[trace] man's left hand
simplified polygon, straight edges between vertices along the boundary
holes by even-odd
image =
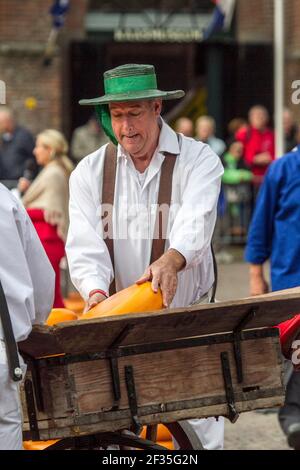
[[[137,282],[137,284],[141,284],[147,281],[152,281],[152,288],[155,293],[157,292],[159,287],[161,288],[163,297],[163,303],[164,307],[168,307],[172,301],[175,295],[177,287],[177,274],[185,265],[186,261],[183,255],[181,255],[176,249],[170,249],[156,261],[149,266],[141,277]]]

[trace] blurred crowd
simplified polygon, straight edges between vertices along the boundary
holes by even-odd
[[[242,244],[246,243],[249,226],[256,202],[256,198],[268,167],[275,158],[275,135],[270,125],[270,118],[268,110],[264,106],[256,105],[251,108],[248,113],[248,120],[237,117],[228,122],[226,139],[222,140],[216,134],[216,124],[214,118],[210,116],[200,116],[194,124],[188,117],[182,117],[176,121],[174,127],[176,131],[207,143],[221,159],[225,170],[222,180],[222,186],[218,208],[218,218],[215,236],[216,246],[220,249],[229,244]],[[284,139],[285,153],[294,149],[300,141],[300,131],[291,110],[285,109],[283,115]]]

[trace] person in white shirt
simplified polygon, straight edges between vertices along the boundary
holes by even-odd
[[[223,169],[218,156],[205,144],[176,133],[161,119],[162,99],[181,98],[185,94],[181,90],[165,92],[157,89],[154,66],[129,64],[104,72],[105,96],[79,102],[85,105],[95,105],[103,129],[117,147],[113,221],[113,264],[106,244],[101,217],[103,210],[101,205],[104,164],[107,153],[107,146],[102,147],[82,160],[72,174],[70,180],[70,224],[66,249],[72,281],[86,301],[88,310],[106,298],[113,279],[117,292],[136,282],[141,283],[151,279],[153,290],[162,289],[164,307],[182,307],[205,300],[209,302],[209,292],[214,282],[213,260],[210,246],[216,218],[216,209]],[[154,236],[157,205],[163,162],[171,154],[175,159],[172,181],[171,202],[164,253],[150,264],[152,241]],[[210,418],[206,420],[192,420],[193,426],[206,449],[222,449],[224,425],[223,419]]]
[[[54,272],[42,246],[35,230],[24,208],[4,186],[0,183],[0,278],[10,317],[13,332],[16,342],[25,340],[31,331],[33,323],[44,323],[52,307],[54,295]],[[19,382],[12,379],[8,361],[7,344],[2,324],[0,315],[0,450],[22,450],[22,417],[19,392]],[[19,360],[24,379],[26,367],[20,355]]]

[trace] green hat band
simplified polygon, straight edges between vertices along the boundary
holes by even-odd
[[[104,88],[106,94],[116,94],[123,93],[140,91],[153,89],[157,89],[157,82],[155,74],[150,74],[148,75],[140,75],[134,76],[116,77],[108,78],[104,80]]]
[[[108,104],[103,104],[105,105],[96,105],[95,107],[98,120],[105,133],[109,138],[113,144],[117,146],[118,142],[113,131],[112,127],[110,114]]]

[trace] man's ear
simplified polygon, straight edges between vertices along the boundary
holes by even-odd
[[[156,116],[159,116],[161,114],[162,106],[162,100],[160,99],[156,99],[154,102],[154,109]]]

